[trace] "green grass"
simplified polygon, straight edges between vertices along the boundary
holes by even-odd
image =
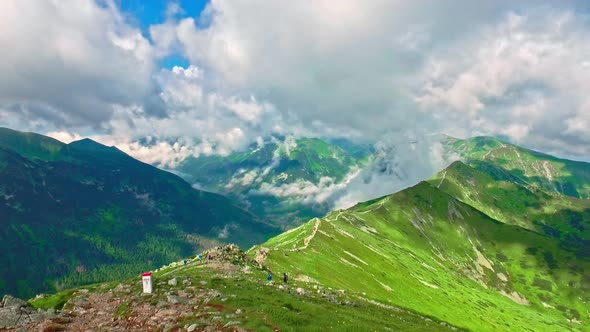
[[[486,164],[479,164],[476,168],[456,163],[432,179],[396,194],[361,203],[348,210],[335,211],[320,219],[315,219],[269,240],[261,246],[271,249],[263,266],[279,278],[285,271],[290,275],[289,292],[266,284],[266,271],[253,270],[251,274],[211,270],[193,261],[186,266],[174,264],[154,273],[155,283],[177,276],[205,282],[205,288],[212,288],[223,294],[208,303],[225,314],[222,324],[232,321],[232,313],[239,309],[245,313],[241,320],[247,328],[258,331],[315,331],[324,330],[345,331],[390,330],[415,331],[445,330],[439,322],[446,322],[460,329],[478,331],[590,331],[587,304],[590,300],[590,258],[580,254],[580,247],[570,244],[573,234],[579,235],[580,244],[589,236],[582,231],[588,226],[584,212],[586,201],[551,193],[515,180],[512,175]],[[178,326],[201,321],[207,311],[197,310],[193,316],[183,317]],[[156,286],[156,298],[147,300],[154,304],[173,288]],[[295,296],[292,290],[302,286],[309,296]],[[318,294],[318,290],[328,291],[330,301]],[[557,236],[543,227],[554,227],[561,235]],[[399,308],[388,310],[369,301]],[[248,252],[253,258],[260,246],[255,246]],[[134,292],[139,292],[139,285],[133,282]],[[134,314],[122,308],[125,315]]]
[[[50,309],[61,310],[65,304],[72,296],[75,292],[75,290],[65,290],[52,295],[36,299],[30,300],[29,303],[36,309],[41,309],[46,310]]]
[[[287,272],[300,279],[310,278],[325,286],[353,293],[366,293],[368,297],[416,312],[429,315],[457,326],[478,331],[497,331],[588,330],[589,319],[582,314],[590,297],[590,285],[584,281],[584,272],[590,269],[589,259],[576,257],[575,252],[565,249],[559,239],[495,220],[454,198],[429,183],[422,183],[400,193],[357,206],[347,211],[334,212],[321,220],[321,226],[306,250],[294,251],[311,233],[315,220],[291,232],[271,239],[262,246],[272,248],[265,265],[277,273]],[[527,300],[528,304],[520,304],[500,293],[515,294]],[[534,253],[530,253],[529,247],[542,248]],[[567,322],[575,318],[581,323]]]
[[[590,199],[590,164],[558,158],[516,146],[491,137],[476,137],[464,140],[448,138],[447,143],[447,151],[458,153],[462,160],[469,164],[474,161],[488,161],[504,169],[514,176],[527,183],[543,189],[578,198]]]
[[[115,318],[126,319],[134,315],[134,308],[147,304],[155,305],[166,298],[166,293],[177,293],[184,286],[169,286],[166,282],[173,277],[182,280],[189,278],[198,288],[198,292],[208,293],[214,290],[218,292],[218,297],[196,297],[197,303],[194,310],[188,315],[179,316],[175,326],[181,328],[188,325],[206,326],[204,319],[208,318],[211,311],[218,311],[221,318],[220,327],[232,321],[240,321],[239,326],[254,331],[336,331],[451,331],[450,327],[432,318],[395,308],[385,308],[369,302],[356,294],[321,288],[328,295],[321,295],[311,284],[292,280],[285,289],[280,289],[278,284],[267,284],[265,271],[253,269],[248,275],[238,271],[242,267],[216,269],[198,262],[192,262],[187,265],[178,264],[161,269],[153,274],[154,296],[137,296],[141,290],[136,278],[121,281],[122,285],[130,285],[131,293],[112,293],[114,298],[122,301],[114,313]],[[76,295],[76,290],[69,290],[32,301],[33,307],[45,309],[52,308],[61,309],[66,301]],[[91,292],[106,292],[113,287],[109,284],[89,288]],[[305,288],[305,295],[296,295],[294,290],[299,287]],[[208,302],[203,302],[203,298],[208,298]],[[242,312],[236,317],[236,311]],[[163,281],[165,285],[157,285]]]
[[[225,314],[233,314],[239,309],[244,312],[238,320],[245,322],[240,325],[254,331],[275,331],[277,328],[282,331],[320,331],[324,330],[343,331],[381,331],[385,330],[398,331],[445,331],[449,328],[430,318],[410,312],[383,308],[356,296],[361,294],[343,294],[333,290],[323,289],[337,299],[335,303],[325,300],[310,283],[291,280],[285,290],[278,289],[278,284],[269,285],[266,281],[266,271],[255,270],[250,274],[237,273],[222,273],[194,263],[185,266],[181,265],[173,268],[166,268],[154,274],[155,283],[175,276],[180,279],[187,275],[192,280],[205,281],[205,288],[214,289],[221,293],[220,297],[212,299],[208,304]],[[197,316],[207,310],[195,311],[195,318],[184,318],[178,326],[199,322]],[[297,287],[305,287],[305,296],[294,295]],[[159,294],[170,290],[169,285],[155,291]],[[228,318],[223,323],[230,321],[235,318]],[[346,302],[355,303],[352,305],[345,305]]]
[[[118,306],[117,309],[115,313],[115,317],[118,318],[125,318],[129,317],[131,313],[130,310],[130,303],[128,302],[124,302]]]

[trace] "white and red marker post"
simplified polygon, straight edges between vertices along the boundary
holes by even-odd
[[[143,289],[143,293],[152,293],[152,274],[151,272],[147,272],[142,274]]]

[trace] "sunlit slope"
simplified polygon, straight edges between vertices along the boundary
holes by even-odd
[[[535,186],[529,185],[516,178],[509,172],[500,167],[488,162],[472,162],[473,167],[457,162],[428,181],[434,186],[456,198],[472,206],[497,220],[505,223],[517,225],[560,240],[563,245],[583,256],[590,257],[590,200],[579,199],[540,189]]]
[[[272,239],[262,246],[272,249],[264,263],[276,273],[288,272],[295,278],[318,283],[386,303],[402,307],[476,331],[495,331],[516,330],[520,331],[589,330],[588,303],[590,299],[590,263],[587,257],[582,257],[562,246],[559,239],[495,220],[472,207],[456,199],[427,182],[423,182],[399,193],[359,205],[345,211],[336,211],[324,218],[312,220],[299,228]]]
[[[557,158],[549,155],[516,146],[491,137],[477,137],[464,140],[451,138],[447,139],[446,145],[449,153],[457,153],[462,160],[469,164],[473,161],[485,161],[490,162],[510,172],[513,176],[518,178],[525,183],[573,197],[584,198],[590,198],[590,164],[586,163]]]

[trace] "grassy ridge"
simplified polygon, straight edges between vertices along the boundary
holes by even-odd
[[[399,193],[364,204],[360,204],[350,210],[333,212],[320,220],[314,220],[296,230],[271,239],[262,246],[272,248],[265,264],[278,273],[285,271],[299,278],[350,291],[367,293],[367,297],[429,315],[461,327],[479,331],[495,331],[588,330],[587,304],[590,299],[589,260],[564,247],[560,239],[496,220],[444,192],[431,183],[424,182]],[[447,172],[464,173],[463,164],[454,164]]]
[[[186,265],[177,264],[163,268],[153,274],[154,294],[139,296],[141,289],[137,278],[130,279],[115,283],[85,286],[90,293],[111,292],[115,301],[122,300],[115,313],[115,319],[133,319],[138,308],[148,306],[156,312],[175,307],[174,305],[161,305],[167,301],[167,294],[190,294],[195,307],[188,312],[179,312],[175,326],[180,328],[194,323],[203,328],[207,327],[207,312],[219,311],[218,330],[231,331],[234,326],[227,328],[220,328],[231,321],[250,331],[406,331],[446,331],[457,330],[431,319],[395,308],[388,308],[368,301],[359,294],[337,292],[336,290],[313,288],[309,283],[291,280],[287,286],[280,283],[267,284],[265,271],[252,269],[245,273],[241,266],[220,265],[216,263],[209,265],[195,260]],[[35,308],[68,310],[76,296],[86,294],[76,289],[73,289],[29,301]],[[176,286],[171,286],[166,282],[172,278],[179,280],[189,280],[198,286],[197,290],[180,283]],[[295,291],[298,287],[304,289],[304,295],[297,295]],[[218,294],[219,295],[202,297],[198,294]],[[131,291],[119,293],[116,289],[128,289]],[[331,301],[325,297],[325,292],[329,293]],[[241,312],[240,316],[236,316],[235,312]]]
[[[558,158],[548,155],[516,146],[491,137],[477,137],[463,140],[448,138],[446,145],[449,152],[457,153],[463,161],[469,164],[474,161],[488,161],[504,169],[514,176],[522,181],[540,188],[573,197],[586,199],[590,198],[590,164]]]
[[[492,217],[502,222],[515,225],[552,237],[560,239],[563,245],[577,250],[580,257],[590,257],[590,201],[557,194],[555,192],[543,190],[514,178],[510,173],[502,168],[488,162],[472,162],[473,168],[459,162],[429,180],[431,184]]]

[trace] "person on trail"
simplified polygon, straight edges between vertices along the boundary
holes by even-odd
[[[288,276],[286,272],[285,271],[283,278],[284,283],[287,284],[288,282]]]
[[[272,273],[269,272],[268,277],[267,275],[267,280],[269,283],[272,282]]]

